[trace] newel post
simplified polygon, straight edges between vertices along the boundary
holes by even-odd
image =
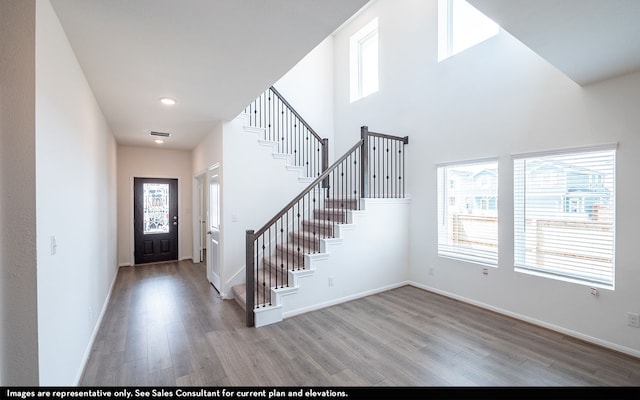
[[[322,141],[322,172],[320,173],[323,173],[327,170],[329,166],[329,162],[328,149],[329,147],[327,138],[323,138]],[[328,177],[323,180],[322,185],[323,188],[328,188],[329,186],[329,181]]]
[[[369,194],[369,182],[368,178],[369,164],[368,149],[369,151],[369,132],[367,126],[361,126],[361,133],[362,144],[361,153],[361,162],[360,164],[361,168],[360,172],[361,194],[361,198],[367,198]]]
[[[255,289],[254,275],[255,265],[255,259],[254,255],[255,253],[255,237],[254,230],[246,230],[246,272],[245,270],[246,277],[246,302],[245,306],[246,314],[246,326],[251,327],[255,326],[254,319],[255,297],[254,299]]]

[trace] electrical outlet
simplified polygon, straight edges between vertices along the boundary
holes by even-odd
[[[483,272],[482,270],[483,275],[488,275],[489,272],[488,268],[483,268]]]
[[[331,275],[328,279],[328,285],[330,286],[334,286],[334,277],[332,276]]]
[[[635,327],[640,328],[640,314],[628,312],[627,314],[628,320],[628,325],[632,327]]]
[[[428,271],[429,276],[434,276],[435,270],[436,269],[432,266],[431,266]]]

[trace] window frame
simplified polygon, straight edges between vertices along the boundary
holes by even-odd
[[[436,164],[437,182],[436,192],[437,196],[437,256],[493,267],[497,267],[499,259],[499,236],[498,232],[499,226],[498,208],[499,198],[499,157],[486,158]],[[495,200],[495,210],[490,210],[495,216],[495,236],[491,235],[490,240],[495,242],[495,250],[482,250],[468,246],[457,246],[450,244],[456,240],[448,233],[454,229],[447,216],[447,209],[452,206],[451,199],[461,195],[475,203],[476,199],[487,194],[475,191],[473,187],[469,187],[451,178],[450,171],[456,168],[462,169],[476,166],[484,170],[495,169],[495,191],[490,193]],[[454,204],[459,208],[462,204]],[[476,239],[487,239],[484,237]]]
[[[514,271],[593,287],[615,290],[616,207],[616,167],[617,143],[594,146],[589,146],[540,152],[517,154],[512,156],[513,176],[514,234]],[[610,259],[610,279],[596,279],[593,273],[587,273],[591,268],[584,266],[577,268],[571,266],[570,262],[560,267],[548,264],[538,265],[527,261],[527,230],[526,225],[527,211],[531,212],[546,213],[551,211],[551,205],[547,208],[541,207],[539,203],[534,203],[526,197],[527,182],[526,169],[519,164],[529,161],[540,161],[554,162],[554,157],[587,156],[591,153],[595,157],[599,154],[603,154],[607,151],[611,151],[610,158],[609,189],[611,211],[604,216],[610,221],[610,251],[605,253]],[[584,199],[563,196],[560,205],[561,211],[556,211],[553,221],[566,223],[586,221],[584,217],[576,220],[574,214],[585,214]],[[572,247],[565,243],[581,243],[581,238],[586,236],[575,236],[574,242],[566,239],[569,229],[562,230],[562,242],[554,242],[554,248],[558,248],[557,253],[564,251],[564,257],[580,255],[568,253]],[[534,191],[540,180],[545,182],[549,185],[540,189],[548,189],[552,184],[547,179],[531,178],[532,186],[528,188]],[[536,239],[536,243],[543,239],[543,233],[528,237]],[[583,256],[580,264],[587,264]],[[597,261],[592,261],[593,265],[597,267]],[[537,245],[533,248],[537,249],[543,245]],[[541,259],[536,251],[536,259]],[[541,216],[536,220],[545,220]],[[603,239],[603,246],[608,243]],[[568,195],[570,189],[565,188]],[[530,208],[527,204],[534,204]],[[576,269],[572,274],[571,269]]]
[[[438,46],[437,61],[441,62],[451,57],[477,45],[499,34],[501,30],[500,26],[465,0],[438,0]],[[475,10],[483,17],[481,21],[482,23],[489,21],[495,24],[491,27],[496,31],[488,35],[486,34],[475,33],[477,37],[470,42],[459,48],[456,48],[456,41],[455,37],[462,32],[456,32],[456,14],[454,11],[454,1],[462,1]],[[469,36],[469,30],[463,33]]]
[[[375,93],[379,90],[379,64],[380,60],[379,53],[379,31],[378,18],[376,17],[360,29],[350,37],[350,102],[352,103],[363,98]],[[373,40],[375,40],[376,50],[376,61],[375,70],[370,72],[375,73],[375,83],[370,90],[366,90],[364,78],[367,73],[367,65],[363,62],[364,54],[363,49]]]

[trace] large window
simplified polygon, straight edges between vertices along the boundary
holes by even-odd
[[[601,147],[540,154],[514,156],[514,258],[516,271],[529,272],[589,285],[614,286],[615,202],[615,145]]]
[[[378,67],[379,63],[378,58],[378,22],[377,18],[366,25],[350,38],[350,101],[352,102],[378,91]]]
[[[441,61],[494,36],[499,32],[499,26],[494,22],[464,0],[439,0],[438,7],[438,61]]]
[[[498,255],[498,164],[496,159],[441,165],[437,167],[438,223],[438,255],[447,257],[496,266]]]

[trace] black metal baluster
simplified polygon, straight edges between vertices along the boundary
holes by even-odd
[[[385,151],[384,156],[384,165],[383,169],[384,183],[384,188],[381,197],[385,197],[388,196],[389,190],[389,172],[388,167],[389,169],[390,157],[389,140],[385,138],[382,139],[384,146]]]
[[[402,160],[402,169],[401,174],[399,178],[401,181],[402,185],[402,197],[406,196],[405,195],[405,183],[406,177],[404,176],[405,174],[405,167],[404,160],[405,162],[404,146],[401,146]]]
[[[299,236],[295,236],[292,244],[295,245],[294,250],[296,251],[295,255],[297,260],[297,264],[299,267],[300,263],[300,243]],[[297,203],[297,207],[298,209],[296,214],[297,220],[297,232],[301,232],[301,212],[300,199]],[[293,271],[293,267],[292,265],[292,269]]]

